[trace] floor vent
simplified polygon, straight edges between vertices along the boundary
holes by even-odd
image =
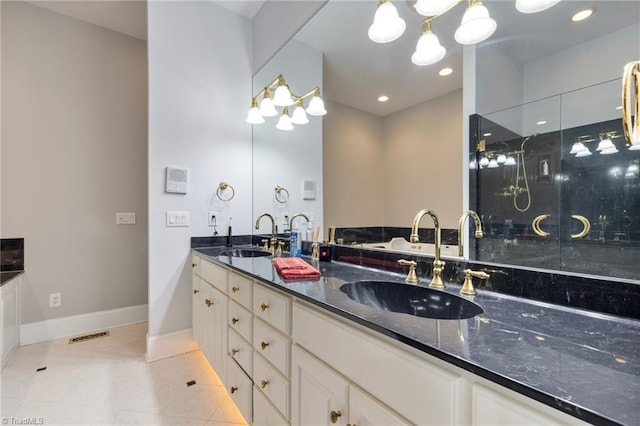
[[[69,344],[71,344],[81,342],[98,338],[105,337],[109,336],[109,331],[101,331],[103,332],[99,332],[85,335],[76,337],[69,339]]]

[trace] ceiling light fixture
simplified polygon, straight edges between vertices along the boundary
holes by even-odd
[[[547,123],[547,121],[545,120],[541,120],[536,123],[538,125],[543,125]]]
[[[389,99],[389,97],[385,95],[382,95],[378,97],[378,101],[381,102],[387,102]]]
[[[439,75],[442,76],[447,76],[453,73],[453,69],[452,68],[446,67],[439,71]]]
[[[579,22],[583,21],[592,16],[595,11],[595,7],[591,7],[591,8],[584,9],[577,12],[571,17],[571,21],[575,22]]]
[[[466,0],[417,0],[414,5],[416,12],[426,18],[423,22],[422,31],[411,59],[414,64],[421,66],[431,65],[442,59],[446,55],[446,50],[441,44],[431,28],[431,22]],[[496,21],[490,17],[488,9],[483,4],[481,0],[468,0],[468,6],[454,35],[455,40],[460,44],[467,45],[475,44],[487,39],[496,31],[497,25]],[[369,38],[376,43],[388,43],[400,37],[406,29],[406,23],[399,15],[391,0],[379,0],[373,21],[368,31]],[[535,13],[548,9],[561,0],[516,0],[516,8],[522,13]]]
[[[390,0],[379,0],[377,8],[374,17],[374,22],[369,28],[368,35],[371,40],[377,43],[387,43],[396,39],[402,35],[406,28],[406,24],[404,20],[399,17],[397,10]]]
[[[245,121],[251,124],[261,124],[265,122],[264,117],[274,117],[278,115],[278,111],[275,106],[284,107],[283,111],[276,127],[281,130],[293,130],[293,124],[306,124],[309,122],[307,114],[315,116],[322,116],[327,113],[324,103],[321,97],[320,88],[316,87],[308,92],[300,96],[293,94],[286,82],[284,76],[280,74],[252,99],[251,106]],[[309,104],[305,112],[304,103],[304,99],[311,97]],[[295,104],[296,106],[290,118],[288,107]],[[271,96],[271,91],[275,86],[274,96],[272,100]],[[262,98],[258,107],[258,98]]]

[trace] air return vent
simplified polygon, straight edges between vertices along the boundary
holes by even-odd
[[[85,341],[109,336],[109,331],[103,331],[95,333],[94,333],[81,336],[75,337],[69,339],[69,344],[71,344]]]

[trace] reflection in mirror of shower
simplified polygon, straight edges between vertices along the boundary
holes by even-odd
[[[520,212],[525,212],[531,207],[531,196],[525,163],[525,153],[524,146],[528,141],[533,139],[540,134],[536,132],[524,139],[520,146],[520,150],[516,152],[516,176],[515,185],[509,188],[512,188],[514,208]],[[526,198],[526,204],[522,207],[520,207],[518,202],[520,194],[525,194]],[[522,176],[524,187],[520,187],[520,182]]]

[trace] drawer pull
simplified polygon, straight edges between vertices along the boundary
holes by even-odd
[[[260,384],[260,386],[263,390],[269,383],[269,381],[265,380],[262,380]]]
[[[232,320],[232,324],[235,325],[238,321],[239,323],[239,318],[233,317]]]
[[[212,300],[207,298],[206,300],[205,298],[205,304],[209,307],[213,305],[214,304]]]
[[[238,391],[238,387],[234,386],[233,385],[230,389],[230,393],[233,394],[237,391]]]
[[[269,345],[269,343],[267,342],[263,342],[265,341],[261,342],[262,351],[263,350],[265,350]]]
[[[332,410],[330,414],[331,423],[334,424],[337,422],[338,418],[342,416],[342,415],[341,411],[334,411]]]
[[[236,348],[232,348],[231,353],[230,351],[231,355],[231,356],[235,356],[239,351],[240,350]]]
[[[269,305],[265,303],[262,303],[260,306],[262,311],[264,312],[265,311],[269,308]]]
[[[194,289],[193,292],[193,294],[196,294],[200,292],[200,290],[196,289]]]
[[[196,263],[192,263],[192,268],[194,268],[198,265]]]
[[[235,293],[236,293],[240,290],[239,287],[235,286],[232,287],[232,292]]]

